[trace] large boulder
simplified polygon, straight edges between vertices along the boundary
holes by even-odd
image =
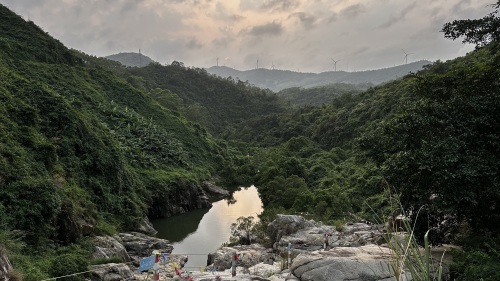
[[[112,281],[119,281],[124,280],[129,281],[133,281],[137,280],[132,271],[126,264],[121,264],[109,263],[111,264],[94,265],[90,267],[92,278],[93,280]]]
[[[215,200],[222,199],[227,197],[231,194],[226,190],[209,182],[204,181],[201,185],[201,186],[206,193],[210,198],[210,199]]]
[[[279,251],[285,251],[290,243],[294,251],[302,252],[303,251],[316,251],[324,248],[325,240],[325,234],[327,234],[329,248],[341,246],[346,247],[356,247],[369,244],[381,244],[386,243],[386,235],[378,230],[380,226],[361,223],[348,224],[342,227],[342,232],[338,232],[335,226],[323,225],[321,222],[309,221],[300,216],[294,216],[278,215],[276,219],[268,226],[269,235],[274,235],[273,248]]]
[[[319,224],[315,224],[320,226],[305,227],[291,234],[282,236],[281,239],[274,244],[275,248],[284,251],[288,246],[288,244],[291,244],[293,250],[301,252],[302,251],[313,251],[318,250],[323,248],[324,244],[324,237],[325,233],[328,235],[329,243],[332,243],[338,236],[336,231],[333,226],[327,226]]]
[[[124,246],[132,260],[136,261],[137,264],[144,257],[150,256],[155,249],[163,253],[172,253],[173,247],[169,241],[165,239],[162,239],[145,235],[145,234],[137,232],[130,232],[128,233],[120,233],[114,236],[115,239]]]
[[[0,280],[3,281],[8,281],[9,279],[10,272],[13,270],[12,266],[7,255],[7,251],[1,245],[0,248]]]
[[[318,251],[307,253],[303,253],[296,257],[292,263],[291,272],[302,281],[312,280],[319,281],[370,280],[393,280],[394,275],[391,270],[391,254],[390,249],[374,245],[368,245],[357,247],[337,247],[327,251]],[[401,280],[410,280],[406,276]]]
[[[213,252],[208,255],[207,264],[210,268],[214,268],[218,271],[223,271],[230,268],[232,259],[234,253],[238,254],[240,258],[238,266],[245,268],[249,268],[259,263],[266,262],[270,260],[273,256],[271,249],[267,249],[262,246],[258,244],[254,244],[250,245],[239,246],[229,247],[223,247],[214,252]]]
[[[274,243],[280,240],[282,236],[292,234],[296,232],[301,229],[308,227],[313,227],[316,225],[314,221],[307,221],[304,217],[295,215],[284,215],[278,214],[275,220],[270,223],[267,228],[268,233],[271,238],[273,243]]]
[[[111,258],[115,257],[119,257],[123,261],[127,262],[131,260],[131,259],[125,248],[116,238],[108,236],[96,236],[94,239],[94,248],[93,259]]]

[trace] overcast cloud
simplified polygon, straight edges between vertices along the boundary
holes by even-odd
[[[410,54],[408,62],[419,60],[448,60],[465,54],[474,47],[461,44],[461,40],[454,42],[445,39],[440,31],[443,24],[456,19],[479,18],[489,13],[495,0],[274,0],[114,0],[110,1],[54,0],[0,0],[1,3],[26,19],[34,22],[51,35],[68,46],[96,56],[104,56],[122,52],[140,52],[163,64],[169,64],[174,60],[182,62],[187,66],[208,67],[218,64],[242,70],[254,68],[259,59],[259,67],[283,69],[305,72],[316,72],[331,71],[334,67],[332,59],[338,60],[337,70],[356,71],[389,67],[405,63],[403,49]]]

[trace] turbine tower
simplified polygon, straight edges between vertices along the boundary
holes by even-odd
[[[217,57],[216,60],[216,65],[219,66],[218,61],[219,63],[219,57]]]
[[[332,57],[331,59],[334,63],[334,70],[336,73],[336,66],[337,62],[341,61],[339,60],[334,60]]]
[[[412,53],[406,53],[404,49],[401,50],[403,51],[405,55],[404,60],[405,60],[405,64],[407,64],[407,59],[409,55],[414,54]]]

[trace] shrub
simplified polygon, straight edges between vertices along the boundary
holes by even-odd
[[[84,256],[72,254],[64,254],[54,258],[49,269],[49,272],[52,277],[56,277],[69,275],[73,274],[87,271],[88,264],[88,260]],[[65,281],[79,281],[84,280],[84,274],[69,276],[65,278]]]

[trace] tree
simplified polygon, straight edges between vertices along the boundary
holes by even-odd
[[[371,152],[374,160],[378,162],[388,182],[400,193],[403,205],[415,211],[424,206],[423,213],[420,212],[421,232],[425,232],[430,225],[433,227],[442,226],[443,221],[467,223],[476,231],[497,231],[500,218],[500,117],[500,92],[498,86],[500,75],[500,53],[495,46],[489,47],[449,63],[448,70],[436,72],[432,69],[414,76],[414,100],[403,113],[379,126],[377,133],[361,142],[362,147]],[[432,236],[433,242],[443,242],[443,236]]]
[[[497,3],[492,5],[495,9],[494,11],[481,19],[456,20],[450,23],[446,23],[443,27],[442,32],[445,32],[445,38],[454,40],[460,37],[465,37],[462,43],[470,43],[475,44],[478,48],[494,42],[497,43],[500,38],[500,18],[498,17],[500,6],[500,0]]]
[[[231,240],[234,240],[239,242],[242,244],[250,245],[251,243],[251,238],[252,232],[255,226],[254,220],[254,216],[244,217],[242,216],[238,218],[236,222],[231,224],[231,231],[232,235]]]

